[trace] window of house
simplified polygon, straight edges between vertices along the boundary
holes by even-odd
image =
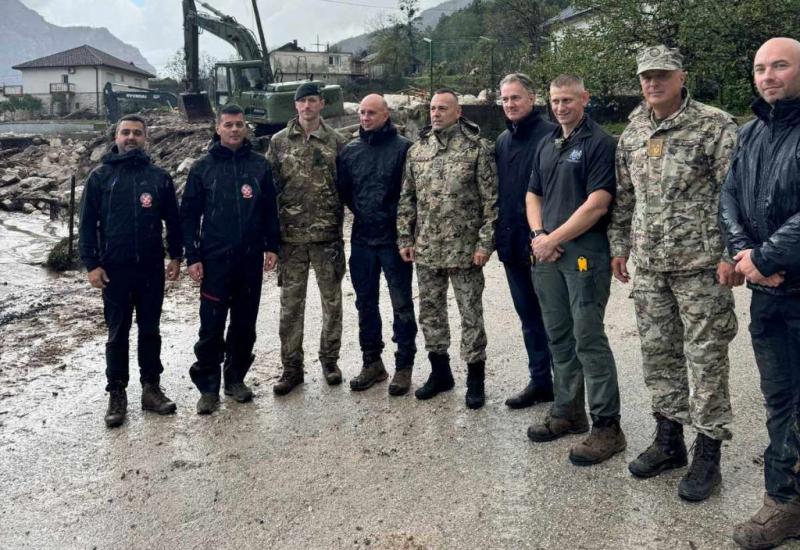
[[[69,81],[69,76],[66,74],[62,75],[61,74],[62,82],[63,83],[68,83]]]
[[[134,80],[136,86],[141,86],[142,82],[141,83],[141,79],[137,78],[136,77],[135,82]]]
[[[125,76],[126,75],[122,74],[120,76],[120,81],[123,82],[125,81]]]
[[[80,109],[80,103],[78,102],[75,103],[75,108],[76,110]]]

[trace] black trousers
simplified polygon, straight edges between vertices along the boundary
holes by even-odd
[[[356,305],[359,316],[359,340],[365,363],[379,359],[384,346],[382,335],[382,323],[379,308],[379,288],[381,270],[386,279],[393,310],[393,341],[398,345],[395,357],[396,368],[406,368],[413,367],[416,350],[415,340],[417,331],[412,294],[412,264],[403,261],[396,246],[367,246],[352,244],[349,263],[351,279],[356,295]]]
[[[190,369],[191,379],[202,393],[219,393],[221,381],[221,364],[225,361],[224,376],[226,385],[242,382],[252,363],[252,351],[256,337],[255,328],[259,307],[263,277],[263,254],[245,256],[229,255],[223,258],[203,261],[204,276],[201,285],[200,318],[199,338],[193,349],[198,360]],[[230,320],[226,336],[224,331],[229,312]]]
[[[104,267],[110,282],[103,291],[104,315],[108,331],[108,339],[106,345],[106,374],[107,382],[106,391],[126,388],[129,380],[129,334],[135,308],[138,333],[138,362],[140,369],[140,382],[158,384],[163,368],[160,359],[161,342],[159,326],[164,294],[165,273],[162,261],[142,265],[112,266]]]
[[[778,502],[785,502],[800,497],[800,472],[796,469],[800,461],[800,296],[775,296],[754,290],[750,308],[751,318],[750,331],[767,411],[767,426],[770,442],[764,454],[764,468],[766,492]]]

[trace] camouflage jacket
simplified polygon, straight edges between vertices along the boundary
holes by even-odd
[[[736,139],[736,123],[729,114],[691,99],[687,95],[680,109],[659,124],[655,122],[647,105],[643,103],[631,113],[629,124],[621,135],[616,155],[617,195],[608,232],[612,256],[628,257],[632,249],[638,266],[652,271],[683,271],[715,267],[723,258],[728,259],[717,222],[720,192],[728,169]]]
[[[479,137],[479,130],[476,125],[462,118],[454,125],[440,132],[432,131],[429,126],[422,130],[419,141],[410,148],[407,156],[403,183],[398,209],[398,244],[400,248],[415,246],[416,260],[419,264],[437,268],[470,267],[473,255],[479,248],[490,254],[494,251],[494,234],[497,215],[497,173],[492,149],[488,143]]]
[[[343,206],[335,187],[336,167],[336,157],[348,140],[322,121],[321,127],[306,138],[305,133],[295,117],[286,127],[272,137],[266,157],[272,166],[277,193],[281,235],[283,242],[302,243],[336,240],[342,238]]]

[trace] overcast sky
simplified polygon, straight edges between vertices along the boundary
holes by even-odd
[[[181,0],[21,0],[25,5],[41,14],[47,21],[60,26],[84,25],[107,28],[120,39],[138,48],[148,61],[160,71],[165,63],[183,44],[182,29]],[[317,39],[324,45],[370,30],[377,19],[398,13],[396,0],[257,0],[269,48],[275,47],[294,39],[305,49],[314,50]],[[251,0],[204,0],[219,10],[234,17],[242,24],[256,32]],[[226,43],[206,33],[200,35],[200,49],[220,60],[235,58],[235,51]],[[421,7],[428,8],[439,4],[442,0],[421,0]],[[197,0],[198,9],[202,9]]]

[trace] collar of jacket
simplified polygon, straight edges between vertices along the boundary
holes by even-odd
[[[306,135],[305,131],[300,124],[298,117],[295,117],[287,123],[287,137],[291,139],[297,139],[298,137],[305,139]],[[308,135],[309,139],[312,137],[322,140],[334,130],[330,127],[329,127],[323,118],[320,118],[320,126]]]
[[[134,149],[125,153],[121,154],[116,144],[114,144],[102,158],[102,163],[109,164],[127,163],[134,164],[149,164],[151,160],[148,154],[143,149]]]
[[[228,159],[231,158],[238,158],[248,155],[252,148],[252,144],[249,139],[245,138],[243,141],[241,146],[235,151],[226,147],[221,144],[220,137],[216,132],[212,139],[212,144],[208,152],[216,157]]]
[[[426,138],[429,136],[435,136],[446,145],[450,138],[460,130],[465,137],[474,141],[480,138],[480,129],[477,124],[462,116],[456,123],[447,128],[440,130],[433,130],[430,125],[423,128],[420,132],[420,138]]]
[[[693,101],[687,89],[682,88],[683,100],[678,110],[659,123],[655,129],[662,130],[667,130],[680,125],[684,117],[688,112],[690,116],[693,109]],[[652,120],[652,108],[644,101],[628,116],[631,122],[636,121],[650,125]]]
[[[550,135],[555,143],[560,141],[560,145],[557,145],[557,149],[560,150],[564,148],[566,144],[585,137],[591,136],[593,128],[596,124],[585,112],[583,117],[579,123],[566,138],[563,135],[562,127],[558,124]]]
[[[397,130],[390,117],[385,124],[380,128],[376,130],[368,131],[359,126],[359,136],[361,140],[369,144],[379,144],[397,135]]]
[[[800,98],[786,99],[779,100],[773,105],[768,103],[762,98],[758,98],[753,102],[751,107],[754,113],[763,121],[768,124],[773,123],[780,126],[793,126],[800,125]]]
[[[528,115],[516,124],[512,123],[510,120],[506,119],[506,125],[512,137],[518,139],[525,139],[531,132],[534,127],[541,122],[541,117],[535,108]]]

